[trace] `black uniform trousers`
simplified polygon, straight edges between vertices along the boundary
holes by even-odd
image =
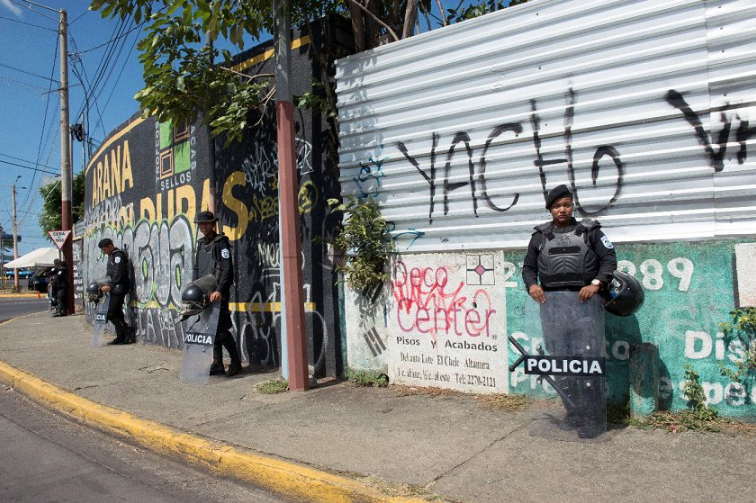
[[[123,306],[125,298],[128,293],[128,288],[121,285],[116,285],[110,292],[110,300],[107,317],[108,321],[112,323],[116,331],[116,338],[120,340],[128,339],[130,327],[126,323],[123,311]]]

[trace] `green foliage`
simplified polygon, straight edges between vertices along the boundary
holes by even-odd
[[[370,371],[366,371],[347,369],[346,376],[350,383],[360,387],[387,387],[389,382],[388,378],[386,374]]]
[[[447,18],[450,23],[456,23],[475,18],[509,7],[525,3],[529,0],[479,0],[477,3],[473,2],[463,7],[464,2],[460,1],[456,8],[451,8],[447,9]]]
[[[735,342],[741,344],[744,349],[744,357],[739,361],[735,363],[735,370],[733,370],[721,362],[719,362],[721,374],[729,378],[733,381],[742,384],[748,379],[753,377],[756,372],[756,307],[748,307],[746,308],[739,308],[730,312],[731,320],[725,323],[720,323],[719,326],[725,336],[725,340],[729,343]]]
[[[43,200],[42,208],[38,217],[38,222],[43,232],[43,236],[49,239],[48,231],[57,230],[62,230],[62,204],[61,185],[58,181],[39,188]],[[85,173],[83,171],[73,177],[72,194],[72,221],[76,222],[84,216],[85,180]]]
[[[312,91],[309,91],[300,96],[295,96],[294,103],[297,108],[306,109],[310,109],[319,113],[329,119],[336,119],[338,114],[336,109],[332,102],[327,98],[324,90],[324,86],[318,80],[312,81]]]
[[[388,269],[389,261],[389,256],[394,250],[394,244],[388,233],[388,227],[380,212],[378,205],[372,197],[365,199],[358,199],[353,196],[348,196],[346,202],[342,203],[335,199],[329,199],[328,204],[336,211],[342,212],[347,215],[346,219],[336,231],[333,243],[338,249],[351,252],[352,256],[348,258],[345,264],[338,266],[337,270],[345,274],[347,283],[351,288],[361,292],[366,292],[376,288],[380,288],[389,277]]]
[[[274,379],[276,380],[271,380],[260,383],[256,387],[260,393],[267,394],[276,394],[286,392],[289,388],[289,384],[287,380],[283,379]]]

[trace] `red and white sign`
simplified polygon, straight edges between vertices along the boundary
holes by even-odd
[[[53,231],[47,231],[51,239],[55,244],[60,251],[68,238],[71,233],[71,230],[57,230]]]

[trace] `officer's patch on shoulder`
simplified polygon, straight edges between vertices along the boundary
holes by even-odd
[[[227,259],[231,256],[230,255],[229,249],[225,248],[221,250],[221,254],[222,258]]]
[[[605,247],[606,248],[611,250],[612,248],[613,250],[613,245],[610,241],[607,236],[602,236],[601,239],[601,241]]]
[[[118,256],[114,258],[114,262],[117,264],[119,264],[121,261],[121,257]]]

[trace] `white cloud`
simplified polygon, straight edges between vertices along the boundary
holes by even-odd
[[[14,4],[9,0],[0,0],[0,4],[4,6],[19,18],[22,17],[22,9],[18,6]]]

